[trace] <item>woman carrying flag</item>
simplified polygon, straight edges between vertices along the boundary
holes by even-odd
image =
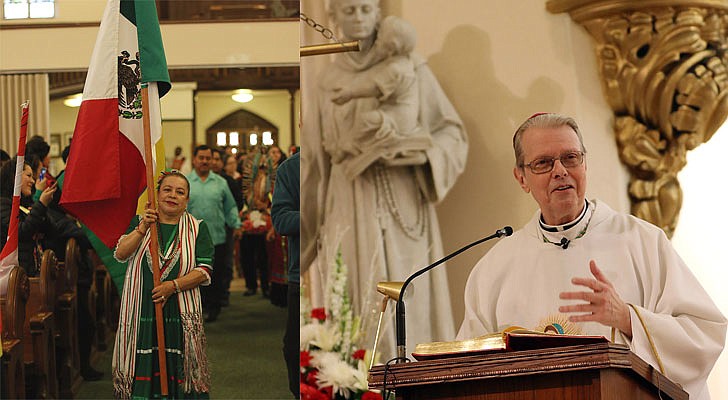
[[[210,382],[203,325],[199,285],[209,285],[214,250],[206,224],[187,213],[186,209],[189,198],[189,183],[184,175],[176,171],[162,173],[157,186],[157,209],[147,207],[143,215],[134,217],[126,233],[119,240],[113,256],[121,262],[128,262],[121,302],[119,326],[116,337],[112,363],[114,390],[116,398],[160,398],[160,380],[156,330],[155,303],[163,304],[167,381],[169,389],[168,398],[209,398]],[[155,288],[150,264],[152,256],[160,258],[161,284]],[[159,254],[150,255],[151,228],[156,223],[159,236]]]

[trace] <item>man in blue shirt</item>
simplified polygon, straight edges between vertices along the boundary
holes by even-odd
[[[225,179],[211,171],[212,151],[210,147],[205,145],[200,145],[195,148],[193,156],[193,169],[188,176],[190,187],[190,198],[188,204],[188,211],[196,218],[204,220],[208,227],[215,250],[211,280],[211,285],[201,287],[203,306],[207,314],[205,321],[210,322],[216,320],[220,312],[222,297],[224,293],[224,271],[232,266],[224,264],[229,261],[225,258],[226,248],[226,235],[225,226],[235,229],[233,237],[238,238],[242,235],[241,226],[236,203]]]

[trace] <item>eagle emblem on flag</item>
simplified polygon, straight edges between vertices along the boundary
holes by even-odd
[[[142,108],[140,92],[141,72],[140,67],[139,52],[136,52],[135,58],[131,58],[130,53],[126,50],[122,50],[118,56],[117,70],[118,72],[118,92],[119,116],[126,119],[142,119]]]

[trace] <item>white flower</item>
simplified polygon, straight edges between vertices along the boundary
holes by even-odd
[[[320,329],[316,330],[316,335],[313,340],[310,341],[310,345],[315,346],[324,351],[332,351],[339,343],[341,339],[341,334],[330,326],[331,325],[325,324],[327,325],[320,325]]]
[[[322,387],[332,386],[334,392],[348,398],[353,391],[359,390],[359,378],[358,380],[359,371],[341,359],[327,360],[325,364],[320,367],[317,377],[317,384]]]
[[[257,210],[256,210],[249,212],[249,218],[252,223],[253,223],[253,227],[255,228],[266,225],[266,221],[263,218],[263,216],[261,212]]]
[[[314,341],[319,334],[317,333],[322,329],[324,329],[323,325],[316,323],[307,324],[300,327],[300,338],[301,350],[309,350],[310,344],[313,340]]]
[[[359,390],[364,391],[368,390],[368,379],[367,381],[368,373],[368,369],[367,364],[363,361],[359,359],[357,371],[356,369],[354,375],[356,381],[355,388]]]
[[[314,350],[310,352],[311,359],[309,364],[315,368],[319,369],[329,364],[333,364],[341,361],[340,355],[337,353],[326,351]]]
[[[324,297],[324,306],[327,317],[324,322],[310,318],[310,305],[306,296],[302,296],[301,303],[300,336],[301,350],[310,351],[310,368],[318,370],[316,384],[318,388],[331,386],[336,394],[347,399],[367,390],[368,363],[351,358],[357,347],[356,343],[362,336],[361,316],[354,316],[349,295],[347,279],[347,267],[343,262],[340,250],[329,271]]]

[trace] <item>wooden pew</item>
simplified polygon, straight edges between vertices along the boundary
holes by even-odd
[[[78,267],[81,255],[79,245],[73,237],[67,241],[64,261],[58,263],[56,286],[55,318],[56,338],[56,357],[59,389],[61,398],[73,398],[78,393],[82,380],[80,373],[80,361],[78,345],[78,312],[77,289]]]
[[[58,390],[55,354],[55,343],[54,310],[56,299],[55,292],[56,268],[57,260],[52,250],[45,250],[41,260],[40,276],[29,278],[30,288],[30,295],[26,307],[26,318],[23,337],[24,347],[24,360],[26,368],[26,393],[29,398],[45,399],[50,398],[58,398]]]
[[[104,279],[104,306],[107,330],[108,328],[110,337],[118,328],[121,299],[117,289],[111,277],[111,274],[107,273]]]
[[[96,362],[100,356],[107,348],[105,332],[106,332],[106,322],[104,316],[104,310],[103,299],[104,295],[103,286],[103,278],[106,273],[106,267],[97,255],[93,252],[92,257],[93,271],[91,287],[89,291],[88,300],[88,306],[95,329],[95,334],[93,340],[93,345],[91,358],[92,362]]]
[[[26,305],[29,295],[29,281],[23,269],[16,266],[9,273],[7,290],[4,296],[0,296],[0,307],[2,307],[2,349],[3,353],[0,365],[0,399],[26,399],[24,364],[24,344],[22,340]]]
[[[113,337],[118,326],[118,322],[120,305],[120,296],[116,288],[106,267],[98,256],[94,253],[91,258],[94,265],[93,281],[89,294],[89,309],[95,325],[94,350],[91,357],[94,362],[98,361],[101,352],[106,351],[109,344]]]

